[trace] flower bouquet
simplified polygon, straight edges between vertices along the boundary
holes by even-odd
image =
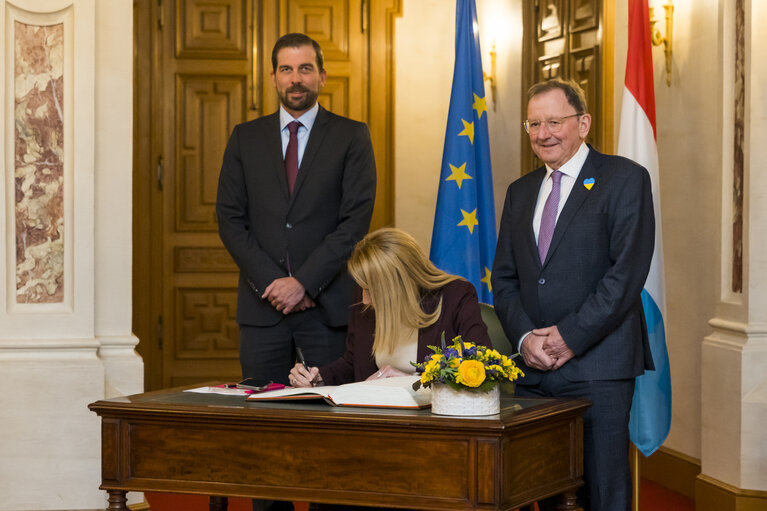
[[[421,378],[412,385],[416,391],[421,386],[432,388],[432,413],[444,415],[488,415],[500,412],[500,394],[498,383],[506,381],[511,382],[524,375],[511,358],[501,354],[497,350],[463,341],[460,335],[452,339],[450,347],[446,346],[443,333],[442,347],[428,346],[434,353],[427,356],[423,363],[413,363]]]

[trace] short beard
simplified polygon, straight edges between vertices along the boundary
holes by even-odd
[[[294,111],[303,111],[307,110],[313,106],[317,100],[318,96],[318,92],[309,89],[300,85],[290,87],[280,94],[280,100],[284,107]],[[305,99],[298,101],[291,101],[288,95],[292,92],[305,92]]]

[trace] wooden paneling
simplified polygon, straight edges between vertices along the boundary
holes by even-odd
[[[176,213],[175,228],[180,231],[202,231],[217,232],[215,208],[218,178],[223,153],[232,127],[241,120],[246,100],[246,80],[245,76],[225,77],[212,75],[204,76],[177,75],[177,105],[174,122],[177,135],[176,149],[177,173],[175,183]]]
[[[538,2],[523,2],[523,84],[522,113],[526,117],[527,107],[526,90],[535,83],[553,78],[574,79],[585,91],[589,112],[592,116],[592,125],[587,141],[600,151],[612,151],[612,146],[605,147],[605,142],[611,143],[612,137],[606,135],[605,126],[612,126],[612,119],[605,117],[604,106],[607,101],[606,96],[612,97],[612,80],[606,80],[603,68],[602,39],[605,24],[602,15],[602,2],[610,0],[546,0]],[[522,173],[528,173],[541,164],[532,152],[527,134],[522,131]]]
[[[176,247],[174,261],[174,271],[178,273],[187,273],[202,272],[217,273],[221,272],[228,273],[236,273],[240,271],[225,248],[199,247]]]
[[[247,59],[247,32],[248,22],[246,0],[183,0],[178,3],[176,21],[176,55],[180,58]]]
[[[238,327],[236,321],[237,294],[235,289],[228,289],[176,288],[177,317],[176,322],[180,334],[175,345],[175,355],[178,360],[203,358],[224,359],[238,357]]]
[[[362,24],[362,12],[360,1],[338,0],[281,0],[281,21],[282,33],[293,32],[305,33],[317,41],[323,50],[324,64],[328,77],[323,93],[326,103],[321,100],[321,104],[335,113],[363,121],[367,120],[367,92],[365,88],[367,72],[367,38],[360,28]]]

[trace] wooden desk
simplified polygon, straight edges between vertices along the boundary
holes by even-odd
[[[152,491],[421,509],[428,510],[512,510],[551,495],[563,494],[564,509],[575,509],[574,491],[582,484],[582,411],[590,404],[582,400],[502,398],[502,412],[496,416],[474,418],[432,416],[429,409],[413,411],[339,407],[314,402],[264,403],[245,402],[244,397],[189,393],[173,389],[99,401],[88,406],[102,418],[102,488],[110,493],[108,510],[126,510],[127,491]]]

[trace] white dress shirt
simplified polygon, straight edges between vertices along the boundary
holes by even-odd
[[[546,164],[547,173],[539,192],[533,220],[533,226],[536,242],[538,239],[542,215],[544,207],[552,188],[553,182],[551,176],[554,170],[558,170],[563,174],[560,183],[560,198],[557,213],[557,221],[589,153],[589,147],[584,143],[582,143],[575,155],[558,169],[552,169]]]
[[[589,153],[589,147],[583,142],[574,156],[558,169],[553,169],[546,164],[547,173],[539,191],[533,221],[533,226],[536,242],[538,241],[542,215],[545,203],[552,189],[553,181],[551,178],[552,173],[557,170],[563,174],[560,183],[560,198],[557,211],[557,221],[570,194]],[[522,342],[530,332],[525,332],[518,341],[518,352],[521,348]]]
[[[297,131],[298,153],[298,166],[300,167],[309,136],[319,109],[319,105],[316,101],[314,106],[308,110],[297,119],[293,118],[280,104],[280,125],[282,145],[282,153],[284,158],[289,141],[290,135],[288,127],[289,122],[298,121],[302,124]]]

